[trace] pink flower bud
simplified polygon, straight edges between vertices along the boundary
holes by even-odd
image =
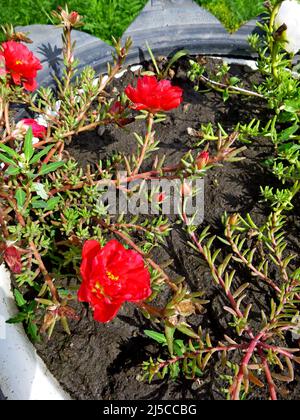
[[[78,12],[72,11],[74,12],[71,12],[69,16],[69,20],[72,25],[76,24],[78,21],[79,16]]]
[[[209,162],[210,158],[210,156],[208,151],[204,151],[200,153],[196,159],[196,164],[198,169],[200,170],[206,167]]]
[[[124,112],[125,108],[121,103],[120,101],[116,101],[111,107],[109,110],[109,113],[112,115],[122,114]]]
[[[190,184],[188,182],[184,181],[181,186],[180,193],[182,197],[188,197],[192,195],[192,188]]]
[[[153,198],[156,203],[160,203],[159,204],[164,202],[166,198],[166,194],[163,192],[159,193],[154,194],[154,197]]]

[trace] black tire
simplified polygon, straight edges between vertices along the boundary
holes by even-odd
[[[255,21],[250,21],[234,34],[229,34],[215,17],[191,0],[150,0],[144,9],[123,35],[123,41],[130,35],[135,43],[130,51],[127,62],[129,64],[135,64],[149,57],[146,46],[147,41],[155,55],[168,55],[179,49],[186,49],[192,54],[206,54],[242,58],[254,58],[247,41],[248,36],[255,30]],[[61,75],[62,54],[61,29],[48,25],[31,25],[26,27],[21,27],[17,29],[28,33],[33,42],[29,47],[41,60],[44,68],[39,72],[38,79],[39,86],[47,86],[53,83],[52,74]],[[111,59],[113,48],[104,42],[95,37],[80,31],[74,31],[73,37],[76,42],[76,57],[80,62],[79,69],[87,65],[92,66],[98,72],[105,72],[107,64]]]

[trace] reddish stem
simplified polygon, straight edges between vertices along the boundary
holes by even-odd
[[[44,158],[43,164],[47,164],[51,160],[55,153],[60,147],[63,142],[61,141],[59,141],[49,152],[45,159]]]
[[[273,401],[276,401],[277,399],[276,389],[271,373],[268,362],[267,362],[266,358],[265,358],[261,356],[262,361],[265,373],[266,378],[268,385],[270,396]]]
[[[275,353],[278,353],[286,357],[299,363],[300,363],[300,357],[294,355],[290,352],[287,350],[273,345],[269,345],[265,343],[260,343],[260,346],[265,349],[267,350],[271,350]],[[300,353],[300,348],[299,351]]]
[[[147,311],[150,315],[152,315],[157,318],[164,318],[164,311],[154,307],[144,302],[136,302],[138,303],[134,303],[143,310]]]
[[[137,175],[144,160],[152,135],[152,129],[154,121],[154,117],[152,113],[150,113],[148,114],[147,123],[147,132],[143,146],[137,165],[133,173],[134,176]]]
[[[244,377],[244,373],[247,369],[249,363],[257,346],[264,335],[265,333],[266,332],[262,331],[252,340],[244,357],[240,366],[239,371],[235,379],[234,383],[232,387],[231,394],[233,400],[239,400],[239,398],[242,382]]]
[[[0,224],[3,235],[6,240],[9,236],[9,233],[7,227],[6,228],[6,223],[3,213],[1,205],[0,206]]]
[[[48,286],[53,299],[53,303],[57,304],[61,301],[60,300],[57,290],[46,268],[38,251],[33,241],[29,241],[29,244],[34,256],[37,261],[40,270],[44,277],[45,281],[46,282]]]
[[[269,278],[261,272],[254,267],[242,254],[234,242],[232,238],[232,233],[230,227],[231,226],[227,226],[226,232],[226,236],[230,243],[231,247],[233,251],[254,274],[268,284],[279,294],[281,294],[281,289]]]
[[[237,345],[211,347],[199,350],[197,350],[194,352],[190,353],[186,353],[181,356],[175,357],[159,364],[159,370],[163,368],[164,367],[177,362],[181,360],[194,357],[198,355],[213,352],[227,351],[226,352],[240,349],[241,350],[246,349],[248,345],[242,344],[236,344]]]
[[[75,185],[66,185],[59,189],[54,189],[50,191],[49,195],[52,196],[56,194],[72,190],[80,189],[87,185],[101,186],[110,185],[114,185],[118,188],[120,188],[120,179],[114,180],[110,180],[104,179],[106,180],[93,181],[92,183],[82,182]],[[146,172],[135,175],[130,176],[122,180],[122,184],[129,183],[133,181],[141,179],[148,180],[152,179],[165,178],[160,174],[166,172],[174,172],[179,169],[179,165],[174,165],[176,166],[163,168],[160,171],[156,170]]]

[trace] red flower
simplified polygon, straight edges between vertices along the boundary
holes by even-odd
[[[196,159],[196,164],[198,169],[200,170],[204,168],[209,163],[210,157],[209,153],[208,151],[204,151],[200,153]]]
[[[33,119],[22,119],[17,125],[17,127],[21,127],[19,128],[25,127],[27,132],[27,130],[30,126],[32,129],[33,137],[42,138],[46,135],[47,131],[46,127],[37,123],[37,121]]]
[[[146,110],[154,114],[161,111],[168,111],[178,107],[183,100],[182,96],[183,92],[181,88],[174,86],[172,86],[170,81],[164,80],[158,81],[155,76],[145,76],[138,79],[136,89],[130,85],[128,85],[124,92],[133,103],[132,108],[136,110]]]
[[[115,240],[111,240],[102,249],[96,240],[88,240],[84,245],[82,254],[81,275],[83,280],[80,288],[78,292],[78,297],[79,301],[88,302],[94,310],[94,319],[100,322],[107,322],[113,319],[116,315],[121,306],[125,301],[136,302],[142,301],[148,298],[152,292],[150,286],[150,275],[148,270],[145,266],[143,259],[137,252],[125,249],[122,244]]]
[[[13,41],[9,41],[2,44],[2,52],[0,49],[0,61],[5,60],[5,72],[10,75],[12,80],[14,84],[19,85],[23,85],[26,90],[30,91],[34,91],[37,87],[37,83],[35,79],[37,75],[37,71],[42,69],[42,66],[40,62],[26,46],[17,42]]]
[[[20,252],[13,246],[10,246],[5,249],[3,257],[4,261],[5,261],[12,272],[16,274],[20,274],[22,270],[22,265]]]

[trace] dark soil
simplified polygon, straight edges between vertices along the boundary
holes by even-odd
[[[139,381],[142,362],[161,353],[161,348],[143,334],[144,329],[156,329],[139,312],[133,305],[126,304],[113,321],[105,325],[93,321],[92,313],[86,305],[77,304],[76,308],[81,317],[80,321],[71,323],[72,335],[68,336],[57,328],[50,341],[37,345],[38,351],[52,372],[73,399],[137,399],[221,399],[226,397],[220,391],[224,384],[220,377],[222,371],[217,356],[203,379],[197,381],[177,380],[155,380],[150,384]],[[246,160],[211,170],[205,180],[205,219],[203,226],[210,224],[216,233],[221,233],[221,216],[226,212],[250,212],[259,224],[269,212],[267,206],[260,202],[260,186],[277,185],[274,177],[262,163],[272,152],[272,146],[256,139],[244,154]],[[173,82],[184,88],[184,104],[174,111],[169,113],[165,122],[157,125],[155,133],[161,144],[161,154],[167,154],[167,163],[176,163],[190,147],[191,139],[187,132],[188,126],[199,130],[201,123],[213,122],[214,127],[219,121],[225,129],[231,130],[239,120],[248,121],[249,115],[267,115],[267,110],[256,100],[232,98],[224,105],[221,96],[215,93],[202,94],[194,92],[193,87],[186,79],[183,63],[178,69]],[[204,290],[206,298],[210,300],[205,313],[194,317],[191,321],[194,325],[202,325],[205,330],[209,331],[214,341],[221,340],[226,333],[230,334],[228,323],[229,318],[222,309],[225,301],[214,284],[207,267],[186,244],[187,238],[181,230],[174,230],[163,251],[153,256],[158,262],[172,258],[174,262],[172,268],[173,272],[184,277],[192,290]],[[77,137],[67,150],[83,166],[92,165],[116,150],[127,154],[134,150],[136,145],[132,132],[143,132],[144,122],[137,122],[124,129],[110,127],[100,136],[95,132]],[[252,284],[251,291],[255,303],[254,315],[259,320],[260,309],[266,308],[272,296],[267,289],[258,285],[246,271],[238,274],[243,283],[249,278]],[[298,253],[299,245],[297,238],[299,231],[299,203],[290,222],[291,240],[290,244],[291,252]],[[294,383],[279,387],[284,398],[295,399],[300,396],[299,370]],[[242,74],[246,82],[254,75],[249,69],[236,67],[233,74]],[[133,79],[133,74],[129,72],[115,84],[120,89]],[[268,397],[266,389],[253,392],[252,398],[263,399]]]

